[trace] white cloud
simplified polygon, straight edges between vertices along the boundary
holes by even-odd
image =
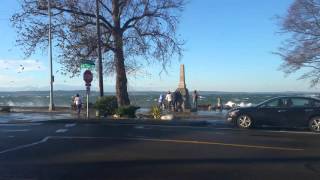
[[[18,73],[25,72],[31,72],[46,71],[47,68],[46,67],[43,63],[36,60],[29,59],[25,60],[12,60],[0,59],[0,69],[1,71],[18,72]]]

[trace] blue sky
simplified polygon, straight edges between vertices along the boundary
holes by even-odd
[[[276,24],[275,15],[284,15],[287,9],[294,0],[270,0],[266,1],[250,0],[190,0],[182,15],[179,27],[179,33],[186,42],[184,55],[180,62],[176,59],[172,59],[172,63],[168,68],[168,74],[163,73],[159,77],[160,66],[155,64],[144,69],[146,73],[140,73],[136,76],[129,76],[129,90],[173,90],[178,86],[179,76],[179,64],[184,62],[186,69],[186,82],[189,89],[217,91],[267,92],[284,91],[317,91],[316,87],[311,90],[307,80],[296,80],[302,72],[286,77],[279,69],[282,60],[273,53],[285,37],[275,33],[279,30]],[[23,54],[19,47],[15,47],[16,34],[9,21],[10,16],[19,9],[18,0],[3,0],[0,9],[0,33],[1,37],[0,50],[0,91],[8,90],[34,89],[32,88],[46,89],[49,83],[48,60],[46,52],[38,52],[27,60],[23,60]],[[55,89],[62,89],[75,88],[79,89],[83,87],[84,83],[81,77],[71,79],[55,72]],[[105,91],[114,91],[114,77],[105,77]],[[54,72],[59,69],[60,64],[54,63]],[[20,64],[24,65],[25,69],[21,71]],[[97,80],[92,84],[97,87]]]

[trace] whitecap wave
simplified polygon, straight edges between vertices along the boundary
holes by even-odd
[[[243,107],[249,107],[254,105],[251,103],[240,102],[239,104],[236,103],[232,101],[228,101],[224,106],[228,108]]]

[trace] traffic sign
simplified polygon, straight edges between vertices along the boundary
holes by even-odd
[[[94,67],[95,66],[95,62],[90,60],[82,60],[81,63],[81,68],[90,69]]]
[[[86,83],[86,85],[92,85],[89,83],[91,83],[93,79],[93,75],[91,71],[90,70],[86,70],[83,75],[83,78]]]

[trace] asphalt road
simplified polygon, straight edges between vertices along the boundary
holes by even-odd
[[[83,123],[67,122],[47,123],[8,124],[0,124],[0,180],[67,179],[86,179],[90,180],[103,179],[193,179],[255,179],[320,179],[320,134],[310,133],[306,131],[289,130],[289,131],[265,129],[247,130],[240,130],[221,125],[197,126],[130,124],[108,123]]]

